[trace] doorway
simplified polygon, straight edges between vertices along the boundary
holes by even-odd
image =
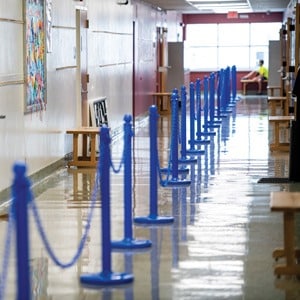
[[[79,125],[84,126],[89,126],[89,116],[88,93],[88,84],[89,80],[88,69],[88,48],[87,31],[89,26],[87,16],[87,9],[76,9],[76,56],[78,69],[77,76],[77,83],[80,88],[79,95],[79,100],[80,102],[78,116],[79,114]]]
[[[157,85],[156,91],[159,92],[166,92],[167,90],[167,86],[168,64],[168,51],[167,32],[167,28],[161,27],[157,27],[157,66],[156,87]]]

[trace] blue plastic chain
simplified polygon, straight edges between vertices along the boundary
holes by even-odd
[[[170,180],[170,177],[172,172],[171,168],[172,158],[172,153],[171,149],[173,149],[174,142],[180,142],[178,136],[178,139],[174,139],[177,137],[170,139],[170,145],[169,149],[170,149],[169,153],[168,168],[167,166],[168,171],[167,174],[166,179],[163,179],[162,177],[162,173],[160,169],[160,165],[158,156],[158,152],[156,148],[157,161],[158,165],[157,167],[161,186],[165,187],[169,184]],[[173,111],[172,110],[171,122],[171,126],[177,126],[179,132],[180,125],[179,127],[179,122],[176,122],[176,117]],[[176,103],[177,106],[178,104],[179,97],[178,90],[176,89],[174,89],[172,96],[173,101],[177,102]],[[180,136],[180,135],[181,134],[177,135]],[[171,134],[172,136],[172,131]]]
[[[157,168],[159,176],[160,185],[164,187],[166,187],[168,185],[171,174],[171,155],[169,156],[168,167],[167,166],[168,171],[167,174],[166,179],[163,179],[163,176],[161,171],[159,159],[158,155],[158,151],[157,154]]]
[[[96,197],[99,187],[100,176],[96,176],[95,182],[92,194],[91,205],[89,210],[87,222],[84,229],[84,232],[81,238],[78,249],[72,259],[68,262],[64,263],[60,261],[54,253],[47,238],[43,227],[41,221],[36,204],[35,203],[33,195],[29,204],[32,210],[37,227],[40,234],[43,242],[48,253],[54,263],[62,268],[67,268],[73,266],[79,258],[82,252],[87,239],[96,202]]]
[[[120,172],[122,167],[124,163],[125,151],[125,147],[123,146],[122,158],[121,158],[118,168],[116,168],[112,161],[111,156],[111,154],[109,155],[110,165],[114,173],[116,173],[116,174]]]

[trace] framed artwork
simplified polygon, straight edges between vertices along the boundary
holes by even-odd
[[[25,40],[26,50],[25,54],[26,58],[25,66],[26,100],[25,112],[31,112],[45,110],[46,108],[46,66],[45,39],[45,7],[44,0],[25,0],[25,20],[26,24],[25,29]]]

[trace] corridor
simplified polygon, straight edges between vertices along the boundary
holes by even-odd
[[[152,246],[143,250],[111,251],[112,272],[125,272],[133,275],[134,281],[130,284],[111,287],[87,288],[81,285],[79,279],[82,274],[102,272],[101,200],[96,194],[95,208],[89,233],[82,254],[72,267],[62,269],[51,260],[41,239],[31,210],[29,214],[30,224],[30,245],[32,292],[32,299],[71,300],[118,299],[153,300],[263,300],[300,299],[300,282],[294,278],[276,278],[273,273],[275,262],[272,257],[272,250],[283,245],[283,213],[269,212],[270,191],[300,191],[300,185],[293,183],[258,183],[260,178],[289,177],[289,153],[269,153],[269,142],[271,133],[269,129],[267,100],[265,96],[242,96],[223,119],[221,126],[214,128],[215,136],[210,137],[210,143],[201,147],[206,153],[199,155],[195,164],[190,164],[187,179],[191,180],[190,186],[158,188],[158,215],[163,216],[174,216],[174,222],[166,225],[141,226],[133,223],[133,234],[136,239],[152,241]],[[88,219],[95,177],[95,169],[69,169],[65,167],[55,172],[33,188],[34,198],[45,233],[52,249],[61,261],[68,262],[74,256]],[[133,178],[132,199],[133,217],[149,215],[149,195],[149,141],[148,118],[137,123],[134,129],[133,148]],[[122,170],[118,173],[111,172],[110,205],[110,231],[112,240],[121,240],[124,236],[124,217],[123,174]],[[161,116],[158,121],[158,152],[161,167],[167,167],[169,155],[171,120],[170,116]],[[5,299],[15,299],[16,291],[15,248],[10,257]],[[118,169],[123,152],[123,138],[110,144],[113,163]],[[2,242],[1,253],[3,257],[7,218],[2,218],[0,224]]]

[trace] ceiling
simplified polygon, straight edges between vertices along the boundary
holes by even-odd
[[[144,0],[148,3],[163,10],[170,11],[177,11],[183,13],[227,13],[228,11],[247,12],[284,12],[288,6],[291,0]]]

